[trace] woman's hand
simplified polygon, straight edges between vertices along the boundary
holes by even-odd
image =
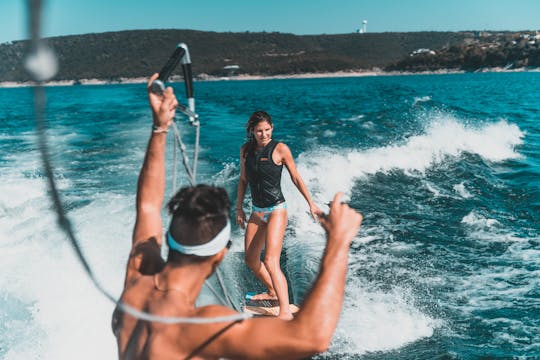
[[[236,224],[241,226],[242,229],[245,229],[246,217],[246,216],[242,208],[237,208],[236,211]]]
[[[322,211],[315,203],[311,203],[310,206],[310,211],[311,215],[315,221],[319,221],[318,220],[319,215],[318,214],[322,213]]]

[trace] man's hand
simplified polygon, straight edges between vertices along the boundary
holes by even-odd
[[[319,215],[322,211],[315,203],[311,203],[310,206],[310,213],[314,221],[318,221]]]
[[[167,130],[171,123],[174,117],[178,102],[171,87],[167,87],[162,95],[155,94],[150,91],[150,87],[153,81],[158,78],[159,74],[155,73],[149,80],[147,86],[149,101],[153,116],[154,125],[164,130]]]
[[[317,214],[322,226],[327,231],[328,242],[341,242],[345,245],[350,246],[351,242],[358,232],[363,219],[362,215],[351,208],[346,204],[341,202],[341,200],[343,193],[338,192],[335,196],[330,206],[330,211],[328,215],[324,214],[322,211]]]

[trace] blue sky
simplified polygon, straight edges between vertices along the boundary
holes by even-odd
[[[53,36],[136,29],[167,28],[241,32],[246,31],[273,31],[300,34],[323,34],[350,33],[360,27],[363,19],[368,20],[368,32],[409,31],[511,30],[540,30],[540,0],[268,0],[264,1],[250,0],[157,0],[44,0],[44,11],[45,19],[43,30],[44,36]],[[26,0],[0,0],[0,43],[27,38],[26,21]]]

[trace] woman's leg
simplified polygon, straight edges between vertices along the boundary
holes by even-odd
[[[269,217],[266,233],[266,249],[265,253],[264,264],[269,273],[280,304],[280,311],[278,317],[285,319],[292,319],[293,317],[289,308],[289,298],[287,281],[280,267],[280,259],[285,231],[287,224],[287,209],[277,209],[272,212]]]
[[[253,271],[255,275],[268,289],[267,294],[258,294],[253,297],[254,300],[275,299],[276,295],[272,282],[272,280],[264,264],[260,259],[262,250],[265,244],[267,224],[260,220],[259,216],[253,213],[252,213],[248,222],[245,234],[245,260],[248,267]]]

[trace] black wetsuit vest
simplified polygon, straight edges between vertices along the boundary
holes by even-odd
[[[284,197],[281,190],[281,177],[283,165],[276,165],[272,159],[272,154],[279,142],[272,140],[259,152],[255,152],[248,154],[245,160],[245,165],[246,175],[250,186],[253,205],[260,207],[270,207],[285,201]]]

